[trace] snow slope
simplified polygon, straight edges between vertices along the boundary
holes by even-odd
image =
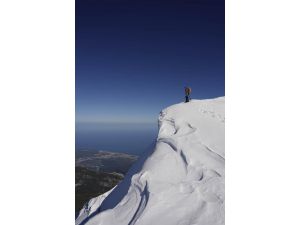
[[[168,225],[215,225],[224,224],[224,167],[225,163],[224,144],[224,127],[225,123],[224,112],[225,97],[215,99],[201,100],[193,100],[188,103],[181,103],[168,107],[161,112],[159,118],[159,131],[156,146],[152,151],[146,153],[135,163],[121,183],[112,190],[96,198],[90,200],[82,210],[76,220],[76,224],[99,225],[151,225],[155,224]]]

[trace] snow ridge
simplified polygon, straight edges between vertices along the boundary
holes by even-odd
[[[81,211],[76,221],[76,225],[150,225],[154,224],[173,225],[224,225],[224,169],[225,163],[224,140],[224,130],[225,122],[224,111],[225,97],[215,99],[201,100],[193,100],[188,103],[180,103],[164,109],[159,116],[159,131],[156,145],[154,149],[144,153],[128,172],[123,181],[112,190],[89,201]]]

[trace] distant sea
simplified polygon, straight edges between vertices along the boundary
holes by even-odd
[[[156,123],[91,123],[76,123],[76,131],[75,135],[76,141],[75,145],[77,150],[85,149],[88,150],[99,150],[125,153],[137,155],[141,155],[145,151],[150,148],[153,148],[157,137],[158,129],[158,124]]]

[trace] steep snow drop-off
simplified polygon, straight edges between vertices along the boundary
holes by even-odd
[[[215,225],[224,224],[224,167],[225,163],[224,146],[224,127],[225,123],[224,112],[224,97],[214,99],[204,100],[193,100],[188,103],[180,103],[164,109],[159,115],[159,131],[156,146],[151,152],[145,152],[129,171],[124,180],[112,190],[96,198],[90,200],[81,211],[76,221],[76,225],[134,225]]]

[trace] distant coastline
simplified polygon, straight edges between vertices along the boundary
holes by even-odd
[[[124,176],[132,165],[138,158],[138,156],[119,152],[103,151],[86,149],[82,149],[75,152],[75,214],[76,217],[83,206],[86,203],[92,198],[104,193],[111,189],[121,181],[123,180]]]

